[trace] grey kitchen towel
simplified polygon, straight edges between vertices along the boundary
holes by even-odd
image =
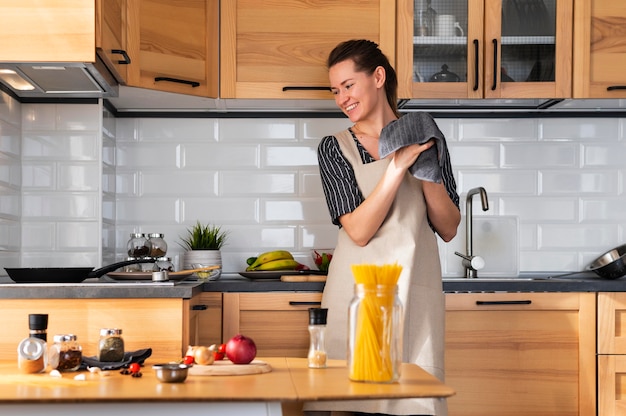
[[[434,138],[436,145],[420,154],[417,160],[409,169],[412,175],[419,179],[437,183],[441,183],[442,179],[441,166],[444,152],[447,151],[445,137],[438,127],[430,114],[423,112],[411,112],[404,115],[397,120],[393,121],[382,129],[379,142],[379,152],[381,159],[403,147],[408,145],[417,143],[422,144]]]

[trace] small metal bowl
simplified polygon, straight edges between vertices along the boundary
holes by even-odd
[[[169,383],[180,383],[185,381],[188,374],[188,369],[192,366],[184,364],[168,363],[162,364],[156,364],[152,366],[157,378],[160,382]]]

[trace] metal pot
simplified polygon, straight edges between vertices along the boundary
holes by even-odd
[[[10,278],[17,283],[78,283],[90,278],[98,278],[121,267],[132,264],[145,263],[155,263],[155,258],[146,258],[144,259],[129,260],[111,264],[95,270],[91,267],[46,268],[5,268]]]
[[[626,275],[626,244],[624,244],[606,252],[589,264],[587,268],[588,271],[592,271],[601,277],[607,279],[616,279]]]

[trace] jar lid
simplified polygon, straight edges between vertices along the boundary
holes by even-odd
[[[100,330],[100,334],[101,336],[116,335],[121,335],[122,333],[122,329],[114,328],[103,328]]]
[[[25,359],[30,360],[35,360],[40,358],[43,354],[45,350],[44,346],[45,344],[38,339],[27,338],[22,340],[18,346],[18,352],[19,356]]]
[[[163,238],[164,236],[164,234],[160,233],[152,233],[148,234],[148,237],[151,238]]]
[[[46,330],[48,325],[48,314],[29,314],[29,329],[34,330]]]
[[[165,257],[159,257],[155,260],[158,262],[171,262],[171,257],[167,257],[163,256]]]
[[[58,334],[53,337],[54,342],[64,342],[75,341],[77,340],[77,336],[73,334]]]
[[[327,321],[327,316],[328,308],[309,308],[309,325],[326,325]]]
[[[145,237],[145,234],[143,233],[130,233],[130,237],[133,238],[138,238]]]

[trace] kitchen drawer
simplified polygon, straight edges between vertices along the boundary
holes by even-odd
[[[623,415],[626,411],[626,385],[623,381],[626,377],[626,355],[598,355],[598,416],[616,416]]]
[[[308,351],[309,342],[308,325],[308,309],[312,307],[320,307],[322,293],[316,292],[273,292],[251,293],[232,293],[228,292],[223,294],[223,336],[224,342],[239,333],[248,336],[256,342],[258,356],[282,356],[305,357]]]
[[[598,354],[626,354],[626,293],[620,292],[600,292],[597,296],[597,311],[598,315],[597,332],[597,350]]]

